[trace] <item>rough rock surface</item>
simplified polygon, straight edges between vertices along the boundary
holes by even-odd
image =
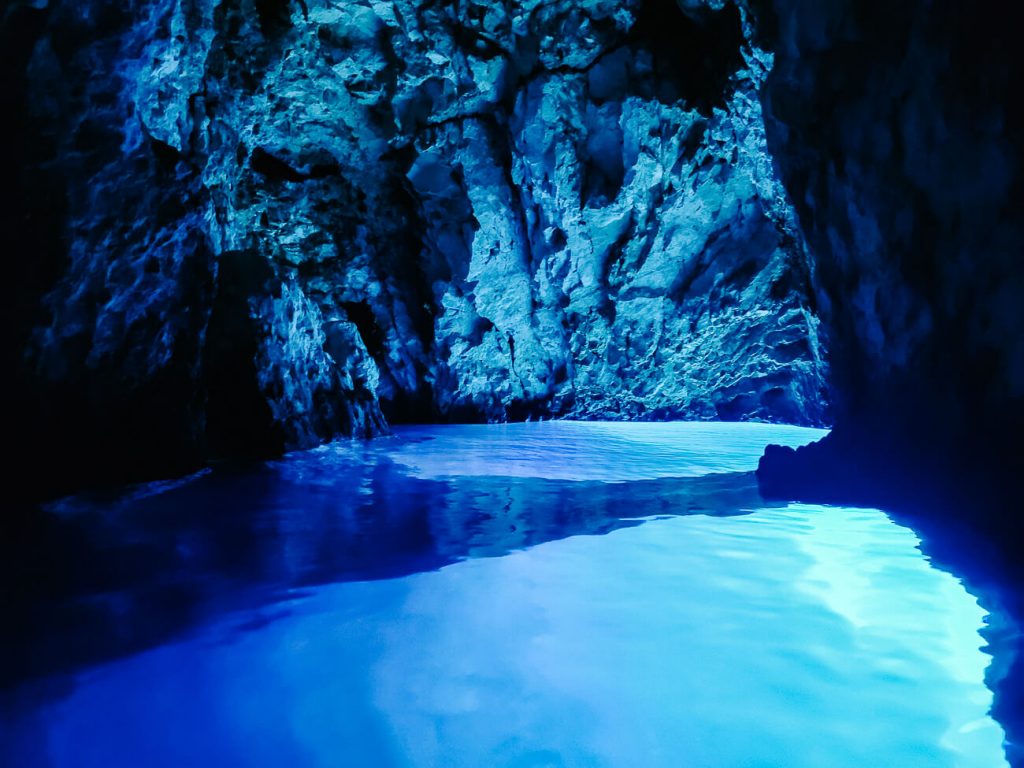
[[[72,451],[94,444],[106,462],[164,471],[200,458],[305,446],[336,434],[374,434],[390,420],[500,420],[533,417],[766,419],[819,425],[826,417],[826,371],[806,250],[768,155],[758,92],[772,59],[752,42],[750,20],[732,4],[665,0],[482,1],[160,0],[133,3],[49,1],[10,5],[3,22],[12,70],[25,76],[5,89],[5,102],[26,112],[13,139],[24,151],[20,196],[5,213],[22,227],[20,248],[45,256],[19,277],[30,289],[13,327],[24,389],[35,403],[30,430],[63,431]],[[33,289],[46,294],[39,310],[32,302]]]

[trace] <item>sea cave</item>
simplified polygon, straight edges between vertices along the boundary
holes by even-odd
[[[707,766],[1020,768],[1024,762],[1024,527],[1017,485],[1024,476],[1024,125],[1018,6],[1009,2],[839,0],[7,0],[0,9],[0,135],[7,159],[0,209],[11,289],[0,325],[9,402],[6,499],[0,512],[0,764],[31,768],[338,766],[342,768]]]

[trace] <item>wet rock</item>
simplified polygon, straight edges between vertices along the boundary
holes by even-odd
[[[33,8],[32,45],[20,60],[25,132],[39,134],[25,167],[50,196],[67,202],[56,219],[61,240],[45,245],[64,260],[36,283],[47,288],[39,311],[22,324],[24,380],[40,410],[59,392],[77,392],[51,424],[84,437],[106,423],[111,445],[124,441],[125,393],[138,393],[138,411],[147,409],[149,382],[160,380],[161,423],[146,427],[190,461],[255,445],[267,450],[308,445],[338,434],[373,434],[391,420],[503,420],[533,417],[764,419],[819,425],[827,418],[826,365],[807,252],[768,153],[758,92],[772,59],[755,44],[747,11],[722,3],[669,3],[662,0],[438,4],[406,0],[379,2],[154,0],[125,7],[107,0]],[[158,468],[166,456],[140,436],[132,450]],[[239,253],[258,280],[239,277]]]

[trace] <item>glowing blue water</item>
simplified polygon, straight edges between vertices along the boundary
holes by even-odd
[[[104,507],[105,518],[162,518],[159,509],[207,506],[206,513],[257,486],[246,515],[275,532],[260,544],[262,570],[229,587],[204,571],[221,608],[151,649],[78,672],[64,693],[23,709],[7,722],[6,748],[19,765],[86,766],[589,766],[982,767],[1004,766],[1001,727],[987,715],[993,696],[982,680],[990,658],[980,650],[986,613],[955,577],[930,566],[913,532],[876,510],[763,504],[746,475],[728,474],[752,469],[766,442],[806,443],[820,432],[762,425],[598,425],[562,423],[495,427],[414,428],[371,446],[338,444],[225,480],[209,476],[159,494]],[[266,596],[245,608],[235,594],[262,583]],[[176,546],[200,546],[202,536],[174,529]],[[390,563],[385,574],[375,568],[372,555]],[[62,514],[89,514],[71,504]],[[124,538],[138,543],[142,526]]]
[[[827,431],[790,426],[755,423],[694,422],[637,423],[555,421],[523,424],[433,427],[425,432],[431,439],[420,441],[420,428],[400,430],[399,435],[410,439],[388,453],[391,459],[410,468],[418,477],[485,476],[540,478],[553,480],[619,482],[670,477],[696,477],[713,473],[746,472],[755,470],[768,442],[796,447],[822,437]]]

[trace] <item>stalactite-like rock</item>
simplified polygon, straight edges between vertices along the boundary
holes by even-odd
[[[751,21],[732,4],[673,3],[668,0],[495,3],[158,0],[131,5],[92,0],[18,6],[4,21],[31,19],[33,43],[24,53],[24,136],[36,150],[21,172],[65,204],[56,224],[65,257],[23,333],[25,385],[47,407],[49,424],[84,443],[103,435],[102,455],[144,466],[251,450],[306,446],[338,434],[372,434],[390,420],[502,420],[532,417],[765,419],[820,425],[826,417],[826,365],[813,295],[810,261],[767,151],[758,92],[772,59],[752,42]]]

